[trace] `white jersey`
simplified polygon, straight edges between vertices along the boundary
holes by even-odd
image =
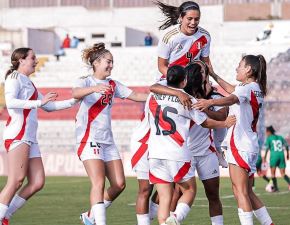
[[[148,145],[149,153],[149,158],[163,159],[188,162],[191,160],[192,155],[187,145],[186,141],[188,137],[189,133],[190,120],[192,120],[198,125],[202,123],[206,120],[207,116],[203,113],[194,109],[190,110],[185,109],[176,96],[153,94],[151,93],[149,96],[149,111],[150,133]],[[192,98],[193,103],[196,102],[196,99]]]
[[[82,98],[78,112],[76,118],[76,135],[77,143],[83,143],[78,150],[78,154],[80,155],[84,146],[88,142],[94,142],[105,144],[114,144],[113,136],[111,128],[111,112],[113,101],[115,97],[121,98],[123,99],[128,97],[133,91],[119,82],[111,79],[99,80],[90,75],[82,78],[78,79],[74,87],[81,87],[79,88],[95,86],[99,84],[107,84],[111,86],[111,90],[105,93],[93,93],[86,96]]]
[[[38,125],[37,116],[37,108],[40,107],[46,111],[53,111],[68,108],[72,106],[76,101],[73,99],[61,101],[50,102],[41,107],[41,99],[44,97],[37,90],[31,80],[27,76],[16,71],[15,71],[6,77],[8,78],[5,81],[5,97],[6,105],[8,112],[9,116],[4,132],[3,138],[5,142],[5,148],[8,150],[12,142],[17,140],[28,141],[33,143],[37,143],[36,134]]]
[[[203,128],[202,126],[198,125],[193,121],[191,121],[190,126],[190,132],[188,140],[187,138],[187,143],[189,148],[194,156],[205,156],[211,154],[211,153],[216,151],[214,139],[212,134],[212,130],[207,128]],[[216,99],[221,97],[221,96],[214,92],[210,97],[212,99]],[[214,106],[209,109],[213,111],[217,111],[224,107],[216,106]]]
[[[198,59],[202,57],[208,57],[210,54],[210,45],[211,39],[209,34],[204,28],[198,27],[196,32],[192,35],[188,36],[180,31],[180,25],[178,24],[168,30],[162,38],[160,38],[158,45],[158,57],[169,60],[169,66],[177,65],[186,66],[190,61]]]
[[[226,136],[227,132],[227,128],[216,128],[212,130],[212,134],[215,147],[219,150]],[[223,97],[222,95],[214,91],[211,95],[210,98],[213,99],[218,99]],[[223,108],[225,108],[222,106],[213,106],[213,108],[209,108],[214,111],[218,111]]]
[[[252,82],[248,84],[240,84],[235,87],[235,90],[232,94],[237,96],[240,102],[231,106],[230,107],[229,115],[235,115],[237,120],[235,125],[229,128],[226,139],[228,148],[234,152],[241,151],[255,153],[259,153],[258,136],[256,131],[256,127],[259,116],[259,111],[263,104],[263,94],[259,86],[256,82]]]
[[[145,105],[144,112],[143,117],[142,115],[141,121],[138,125],[134,130],[131,138],[130,149],[131,147],[131,152],[135,152],[134,153],[131,160],[131,165],[133,170],[149,171],[148,152],[148,141],[150,133],[150,127],[148,117],[149,116],[148,112],[149,108],[148,109],[149,99],[151,98],[148,97]]]

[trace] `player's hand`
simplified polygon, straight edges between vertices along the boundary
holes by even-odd
[[[46,94],[41,101],[41,104],[42,106],[46,104],[51,101],[55,101],[58,95],[56,92],[50,92]]]
[[[179,91],[179,93],[177,97],[178,97],[182,105],[189,110],[193,109],[192,108],[192,100],[191,102],[192,97],[186,93],[185,93],[181,91]]]
[[[211,106],[211,100],[199,99],[198,100],[194,105],[193,103],[193,108],[198,110],[203,111]]]
[[[93,86],[94,93],[95,92],[100,93],[104,93],[111,90],[113,88],[109,85],[103,84],[99,84],[95,86]]]
[[[228,116],[225,121],[226,127],[229,128],[234,125],[236,124],[236,117],[233,115],[229,116]]]

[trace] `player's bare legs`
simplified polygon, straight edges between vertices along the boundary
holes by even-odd
[[[245,212],[251,212],[252,208],[249,196],[248,189],[249,180],[248,176],[249,176],[246,170],[238,166],[231,164],[229,166],[230,177],[232,182],[232,186],[233,192],[238,203],[238,207],[241,209]]]
[[[91,182],[92,187],[91,185],[90,201],[92,206],[100,202],[103,202],[104,198],[105,177],[105,166],[103,161],[98,159],[89,159],[91,160],[87,160],[83,161],[84,166]]]
[[[119,159],[117,160],[113,160],[105,163],[105,172],[110,184],[110,187],[106,190],[105,191],[104,195],[104,199],[108,201],[112,201],[116,199],[121,193],[125,188],[126,185],[125,178],[122,161]]]
[[[214,177],[216,178],[213,178],[205,180],[202,181],[204,186],[205,192],[206,195],[209,203],[209,211],[210,217],[214,217],[220,215],[222,215],[223,211],[222,210],[222,206],[219,195],[219,177]]]
[[[170,211],[173,212],[175,211],[178,201],[182,195],[182,194],[179,184],[175,184],[174,190],[171,203],[170,207]]]
[[[190,208],[193,203],[196,193],[196,182],[195,177],[192,177],[191,179],[185,182],[181,183],[179,183],[180,189],[182,193],[182,195],[179,199],[178,203],[186,203]]]
[[[260,224],[270,225],[274,225],[270,216],[266,208],[263,203],[256,195],[253,191],[252,186],[252,184],[254,180],[253,176],[252,178],[249,178],[249,181],[248,190],[251,203],[255,217],[259,220]]]
[[[5,186],[2,190],[0,196],[0,203],[4,204],[5,205],[9,205],[10,202],[13,197],[17,191],[22,185],[27,173],[29,161],[28,156],[29,158],[29,152],[30,146],[24,143],[18,146],[14,149],[8,152],[7,156],[8,164],[8,177],[7,182]]]
[[[173,189],[172,184],[166,184],[158,183],[160,184],[155,184],[159,197],[159,201],[158,216],[158,220],[159,224],[163,224],[169,216],[170,212],[170,205],[172,197],[173,191]]]
[[[28,181],[26,185],[18,192],[18,195],[24,199],[28,199],[37,192],[41,190],[43,187],[45,183],[45,174],[43,164],[41,157],[36,157],[38,158],[33,158],[29,159],[28,173],[27,177]]]
[[[153,185],[149,183],[149,180],[146,180],[138,179],[139,189],[136,202],[136,213],[139,214],[148,214],[149,212],[149,199],[153,189]]]
[[[256,195],[253,191],[252,187],[253,179],[255,178],[249,178],[249,183],[248,190],[251,203],[253,210],[256,210],[264,206],[264,204],[262,202]]]

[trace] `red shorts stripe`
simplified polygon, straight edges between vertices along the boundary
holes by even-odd
[[[162,184],[169,184],[170,182],[163,180],[159,178],[158,178],[155,176],[149,171],[149,181],[153,184],[157,184],[155,183]]]
[[[235,144],[234,138],[234,134],[235,124],[232,131],[232,133],[230,142],[230,146],[232,154],[235,160],[238,164],[239,167],[243,168],[248,171],[248,173],[251,171],[250,167],[243,159],[240,155],[238,150]]]
[[[183,178],[188,172],[191,166],[191,162],[185,162],[183,166],[179,169],[178,173],[176,174],[174,178],[174,182],[178,183],[179,181],[183,179]]]

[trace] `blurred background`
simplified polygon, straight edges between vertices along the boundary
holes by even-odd
[[[84,64],[81,59],[81,51],[86,47],[98,42],[104,42],[114,55],[114,67],[111,77],[136,90],[146,92],[149,85],[153,84],[158,76],[157,61],[157,42],[162,33],[158,29],[164,19],[157,7],[150,0],[0,0],[0,134],[1,138],[8,117],[3,92],[4,76],[10,65],[10,58],[12,51],[16,48],[26,46],[31,47],[37,55],[39,62],[36,73],[30,78],[43,94],[53,90],[59,94],[59,99],[70,98],[72,85],[77,78],[89,74],[91,69]],[[235,70],[243,54],[263,54],[268,64],[268,86],[269,90],[260,125],[260,135],[263,140],[264,126],[273,125],[277,132],[290,140],[290,89],[290,0],[200,0],[201,10],[201,19],[200,26],[209,31],[212,39],[210,57],[214,68],[217,73],[229,82],[235,82]],[[39,110],[39,122],[38,137],[47,175],[61,175],[74,176],[85,175],[84,169],[76,154],[75,147],[74,124],[77,106],[71,109],[50,113]],[[143,104],[135,103],[116,99],[113,108],[113,117],[112,126],[115,140],[124,161],[125,172],[127,176],[135,175],[131,172],[130,160],[132,154],[129,149],[130,137],[142,113]],[[0,175],[5,175],[7,170],[5,162],[5,150],[1,141],[0,162]],[[162,2],[178,6],[185,1],[175,0],[168,0]],[[288,175],[290,165],[288,160]],[[227,174],[226,169],[222,175]]]

